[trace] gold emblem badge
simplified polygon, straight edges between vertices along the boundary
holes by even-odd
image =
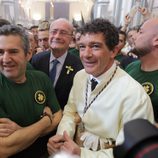
[[[66,74],[69,75],[71,71],[72,73],[74,70],[71,66],[66,66],[67,71]]]
[[[141,85],[144,87],[144,88],[147,94],[150,95],[153,93],[154,89],[154,88],[153,84],[149,82],[146,82]]]
[[[46,101],[46,97],[43,91],[39,90],[35,93],[35,99],[38,104],[42,104]]]

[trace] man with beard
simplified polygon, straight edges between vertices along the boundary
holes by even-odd
[[[144,88],[151,99],[154,111],[154,114],[155,120],[158,124],[158,19],[156,18],[152,19],[150,19],[145,22],[141,27],[137,35],[135,42],[135,51],[134,49],[135,54],[139,57],[140,60],[132,63],[126,68],[126,71],[136,80],[140,83],[141,83]]]

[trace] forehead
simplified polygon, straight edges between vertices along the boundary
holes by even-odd
[[[38,31],[38,28],[32,28],[31,31],[34,31],[32,32],[37,31]]]
[[[52,22],[52,23],[50,27],[50,30],[55,29],[64,30],[68,31],[72,31],[74,29],[72,27],[67,21],[63,20],[59,20]]]
[[[119,39],[125,39],[125,35],[121,34],[119,34]]]
[[[45,31],[38,31],[38,36],[43,36],[41,35],[48,36],[49,36],[49,31],[47,30],[43,30]]]
[[[128,32],[128,36],[132,35],[138,32],[135,30],[131,30]]]
[[[105,39],[103,33],[85,33],[87,34],[82,34],[80,38],[80,42],[84,42],[87,43],[85,42],[92,43],[96,43],[94,42],[98,43],[97,42],[101,43],[105,43]]]
[[[3,48],[12,48],[21,47],[22,45],[22,41],[20,37],[21,36],[15,35],[10,35],[6,36],[4,35],[0,35],[0,46],[1,50]]]
[[[153,31],[152,30],[154,31],[156,27],[156,30],[158,30],[158,20],[147,20],[141,27],[140,29],[143,30]]]

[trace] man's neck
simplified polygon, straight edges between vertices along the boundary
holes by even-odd
[[[60,57],[65,53],[67,52],[62,50],[61,51],[59,50],[52,50],[52,52],[55,58],[59,58]]]
[[[143,56],[145,57],[140,57],[141,65],[141,69],[144,71],[153,71],[158,70],[158,56],[154,56],[150,54],[151,55]]]

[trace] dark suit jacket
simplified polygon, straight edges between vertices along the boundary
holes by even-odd
[[[62,69],[58,79],[56,83],[55,90],[57,98],[61,107],[61,109],[63,109],[67,102],[68,98],[73,82],[74,75],[80,70],[83,69],[83,66],[79,58],[72,54],[68,52]],[[52,52],[48,51],[44,51],[46,52],[39,53],[33,56],[31,63],[34,68],[38,70],[40,70],[44,72],[49,76],[49,67],[50,53]],[[68,75],[67,72],[66,66],[70,66],[74,69]]]

